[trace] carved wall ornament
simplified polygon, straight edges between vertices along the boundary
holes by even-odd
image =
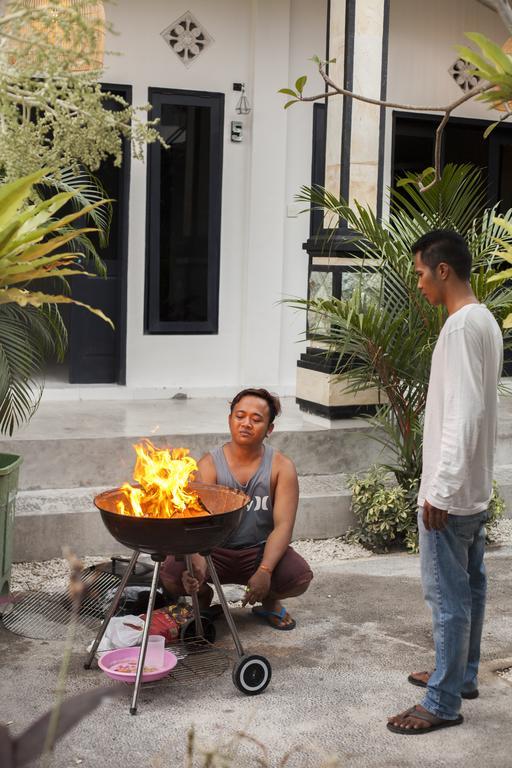
[[[162,31],[161,35],[165,41],[185,66],[189,66],[213,41],[212,37],[193,15],[190,11],[188,11],[177,19]]]
[[[477,86],[480,82],[481,78],[475,75],[473,65],[463,59],[459,58],[454,63],[448,70],[449,73],[456,83],[464,92],[468,92]]]

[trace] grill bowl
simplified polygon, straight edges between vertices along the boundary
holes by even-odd
[[[190,488],[196,491],[202,503],[211,514],[186,518],[147,518],[122,515],[116,512],[116,503],[122,499],[126,504],[126,496],[118,489],[108,490],[96,496],[94,503],[100,511],[105,525],[112,536],[120,543],[129,548],[150,554],[179,555],[198,553],[208,554],[213,548],[222,545],[239,525],[250,499],[247,495],[238,490],[219,485],[210,485],[197,482],[190,484]]]

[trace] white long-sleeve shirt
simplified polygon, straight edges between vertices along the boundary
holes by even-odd
[[[497,388],[503,362],[503,341],[500,329],[491,312],[482,304],[468,304],[448,317],[441,331],[433,353],[425,415],[423,450],[423,470],[418,499],[419,506],[423,506],[425,499],[433,506],[455,515],[470,515],[486,510],[492,493],[493,468],[497,433]]]

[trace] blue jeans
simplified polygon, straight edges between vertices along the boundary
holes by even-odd
[[[476,689],[486,597],[486,576],[484,564],[485,534],[485,523],[488,517],[487,511],[468,516],[448,515],[448,526],[442,531],[426,531],[422,518],[423,510],[419,509],[418,520],[422,585],[425,599],[432,611],[436,667],[428,682],[426,695],[421,704],[429,711],[442,719],[457,719],[461,705],[461,691],[468,692]]]

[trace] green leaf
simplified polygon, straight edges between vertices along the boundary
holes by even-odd
[[[296,80],[295,87],[298,93],[302,95],[303,89],[308,79],[306,75],[300,77]]]
[[[496,43],[479,33],[466,33],[466,37],[476,43],[480,48],[484,55],[505,73],[512,74],[512,61],[509,57]]]
[[[292,90],[293,89],[285,88],[281,88],[283,89],[279,89],[278,93],[289,95],[293,97],[297,98],[298,96],[297,92]]]
[[[288,109],[289,107],[295,103],[296,103],[299,101],[296,99],[288,101],[284,106],[284,109]]]
[[[487,139],[491,132],[499,125],[499,121],[497,121],[488,126],[484,132],[483,137],[485,139]]]
[[[496,274],[488,278],[487,283],[501,283],[511,278],[512,278],[512,269],[507,269]]]
[[[10,223],[12,218],[20,208],[22,204],[28,196],[33,185],[45,176],[48,171],[44,170],[25,177],[21,178],[9,183],[5,183],[0,186],[0,229],[2,229]]]
[[[498,74],[491,64],[474,51],[466,46],[456,46],[456,49],[460,57],[477,68],[475,73],[487,79],[491,80],[493,76]]]

